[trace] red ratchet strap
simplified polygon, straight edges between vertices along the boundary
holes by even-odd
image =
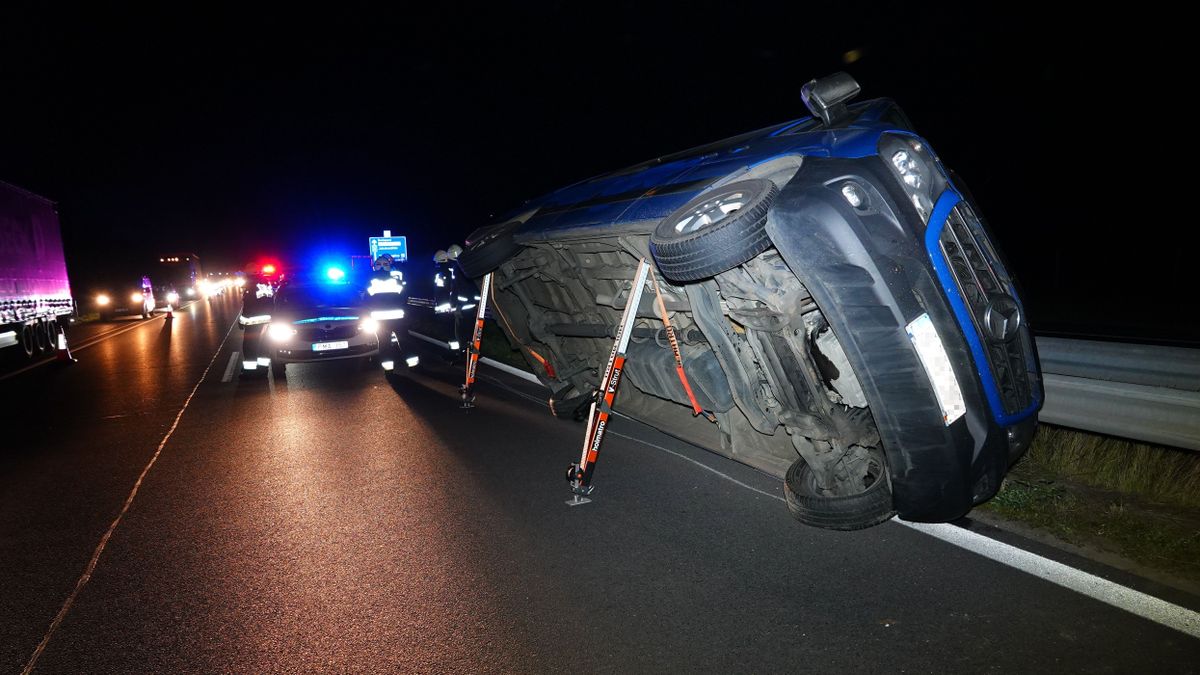
[[[512,328],[499,305],[495,301],[495,285],[491,285],[490,291],[492,303],[495,308],[496,315],[500,318],[509,329],[509,333],[520,345],[524,350],[528,351],[533,358],[541,364],[550,380],[557,379],[556,372],[551,362],[526,344],[520,343],[519,336]]]
[[[556,373],[551,363],[530,347],[524,347],[542,366],[550,379],[556,379]]]
[[[677,374],[692,407],[694,416],[704,415],[708,419],[715,422],[716,418],[711,412],[707,412],[699,405],[686,375],[676,335],[667,312],[657,277],[651,268],[650,275],[656,296],[656,302],[661,320],[664,324],[667,337],[675,359]]]

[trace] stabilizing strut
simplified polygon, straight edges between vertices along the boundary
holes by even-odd
[[[492,278],[492,273],[488,273],[483,278],[479,302],[477,307],[476,318],[472,336],[467,348],[466,375],[464,384],[460,389],[462,400],[461,408],[468,409],[474,407],[474,388],[479,357],[486,310]]]
[[[649,263],[643,258],[639,263],[603,377],[599,394],[591,404],[586,432],[579,463],[571,465],[565,474],[574,495],[566,504],[577,505],[592,501],[586,497],[594,490],[591,481],[600,448],[608,425],[626,357],[626,352],[650,268]]]

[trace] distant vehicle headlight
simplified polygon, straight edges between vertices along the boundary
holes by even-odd
[[[239,277],[235,279],[234,284],[239,287],[244,286],[246,282],[245,281],[244,277]]]
[[[110,302],[110,297],[104,294],[100,294],[96,296],[96,303],[101,306],[107,306]]]
[[[167,293],[166,298],[168,303],[174,303],[179,300],[179,296],[177,292],[172,291]]]
[[[288,340],[297,332],[290,325],[282,323],[273,323],[269,325],[267,332],[269,337],[273,340],[279,342],[283,342]]]
[[[378,320],[371,318],[367,318],[362,321],[360,327],[362,331],[374,333],[378,331],[380,327]]]
[[[195,295],[195,290],[192,288],[188,288],[186,291],[187,296],[190,297],[194,297]]]
[[[139,292],[136,292],[131,295],[131,301],[137,303],[143,302],[144,298],[143,294]]]
[[[939,164],[921,140],[915,137],[892,134],[884,134],[879,143],[879,153],[900,183],[923,222],[927,222],[935,202],[947,186],[947,181]]]

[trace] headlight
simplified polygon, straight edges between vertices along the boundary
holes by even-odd
[[[296,330],[289,325],[282,323],[271,323],[267,330],[268,336],[273,340],[279,342],[286,341],[296,334]]]
[[[378,321],[389,320],[404,319],[405,314],[403,309],[394,309],[390,310],[376,310],[370,312],[370,318]]]
[[[923,141],[915,137],[892,134],[884,134],[879,145],[879,154],[900,183],[920,217],[923,223],[927,222],[936,200],[947,187],[947,182],[940,165],[925,146]]]
[[[137,303],[143,302],[144,298],[143,294],[139,292],[136,292],[131,295],[131,301]]]
[[[192,288],[188,288],[186,291],[187,296],[190,297],[194,297],[196,291]]]
[[[365,332],[369,332],[373,333],[379,331],[379,322],[373,318],[368,318],[363,320],[360,326],[361,330]]]
[[[101,306],[105,306],[109,304],[110,300],[109,296],[103,294],[99,294],[96,298],[96,303]]]
[[[166,298],[168,303],[174,303],[178,301],[179,297],[178,293],[172,291],[167,293]]]

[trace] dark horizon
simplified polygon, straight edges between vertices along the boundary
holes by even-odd
[[[493,13],[301,16],[182,14],[115,16],[96,9],[56,16],[15,13],[0,63],[11,104],[0,109],[0,178],[57,202],[76,296],[100,280],[171,252],[197,252],[209,270],[232,271],[263,255],[301,260],[305,253],[354,252],[385,228],[407,236],[416,262],[530,198],[598,173],[807,114],[798,94],[804,81],[844,69],[860,81],[866,98],[894,97],[944,160],[968,181],[1025,289],[1034,321],[1051,327],[1171,341],[1200,342],[1197,320],[1171,311],[1190,286],[1183,247],[1165,247],[1151,238],[1110,236],[1113,228],[1146,220],[1145,208],[1129,199],[1112,200],[1118,151],[1102,141],[1112,134],[1112,113],[1101,109],[1148,59],[1133,44],[1115,49],[1102,31],[1079,32],[1069,17],[953,6],[863,8],[853,19],[818,9],[791,14],[769,6],[695,7],[686,13],[619,2],[594,15],[572,8],[525,7]]]

